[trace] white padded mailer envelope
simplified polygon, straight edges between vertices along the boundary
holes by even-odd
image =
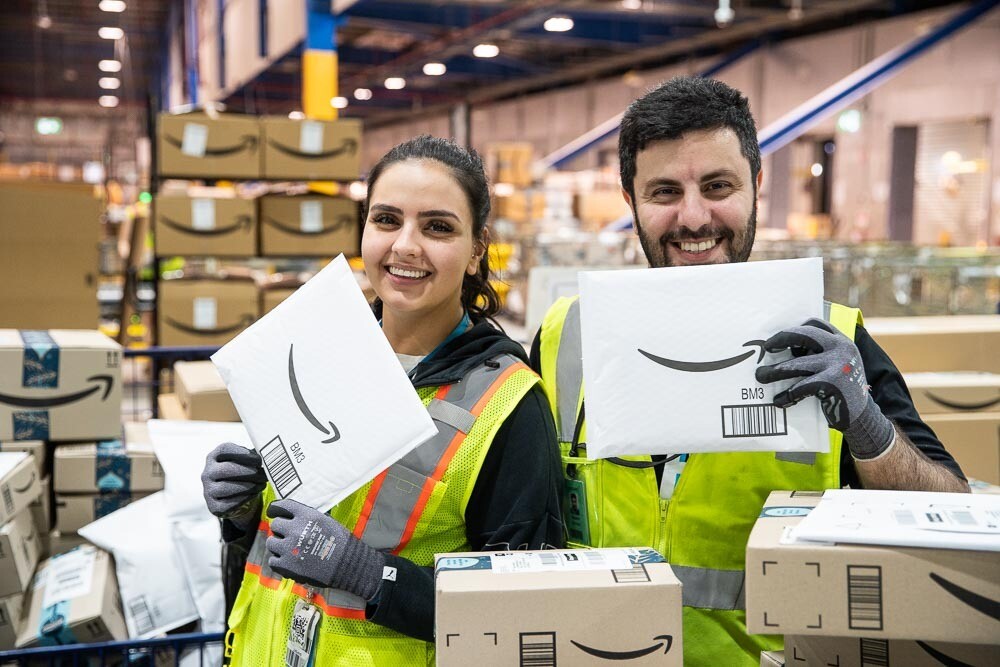
[[[773,405],[773,395],[792,385],[792,380],[763,385],[755,379],[756,366],[790,358],[790,351],[776,355],[763,352],[763,342],[782,329],[803,324],[809,317],[823,317],[822,259],[814,258],[761,262],[581,273],[581,318],[587,454],[591,459],[625,455],[745,451],[828,452],[827,425],[817,400],[811,397],[786,410]]]

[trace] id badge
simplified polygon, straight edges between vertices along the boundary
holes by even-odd
[[[285,661],[285,667],[307,667],[310,663],[310,657],[315,639],[316,631],[320,617],[320,612],[316,607],[303,600],[297,600],[289,630]]]
[[[576,479],[564,478],[563,509],[564,520],[567,527],[568,537],[570,541],[585,545],[590,545],[590,538],[588,512],[585,485],[582,480]]]

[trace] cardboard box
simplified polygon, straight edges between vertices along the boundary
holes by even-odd
[[[164,473],[157,460],[151,443],[125,443],[121,440],[109,440],[95,443],[61,445],[56,448],[54,456],[54,489],[57,494],[71,493],[130,492],[150,492],[164,489]]]
[[[526,187],[532,185],[533,144],[525,142],[506,142],[490,144],[487,148],[487,160],[492,183],[505,183],[520,187]]]
[[[240,417],[235,408],[219,372],[211,361],[199,361],[189,362],[179,361],[174,364],[174,374],[176,395],[188,419],[208,421],[240,421]]]
[[[784,652],[780,651],[761,651],[760,667],[785,667],[785,663]]]
[[[91,185],[19,183],[0,183],[0,210],[2,214],[2,240],[0,249],[0,326],[21,329],[51,329],[94,328],[98,325],[97,272],[99,264],[100,218],[103,206]],[[44,221],[44,233],[39,232]]]
[[[25,592],[40,557],[41,548],[38,533],[35,529],[30,512],[21,512],[0,527],[0,597],[21,593]]]
[[[176,394],[170,393],[168,394],[161,394],[157,397],[158,413],[158,418],[166,420],[187,420],[188,418]]]
[[[29,507],[35,529],[37,533],[41,536],[47,535],[53,527],[52,498],[51,476],[48,475],[41,479],[40,486],[40,493],[38,497]]]
[[[260,254],[266,256],[301,256],[332,257],[342,253],[348,256],[358,255],[360,251],[360,217],[358,204],[350,199],[317,195],[293,196],[269,195],[260,198]]]
[[[22,452],[0,453],[0,526],[26,509],[37,499],[41,492],[41,482],[32,457]]]
[[[600,231],[609,223],[631,214],[630,210],[619,189],[600,189],[576,194],[574,204],[574,213],[581,223],[581,228],[590,231]]]
[[[16,643],[18,648],[61,644],[124,640],[128,637],[112,560],[109,554],[92,546],[82,546],[67,553],[52,557],[41,564],[25,604],[27,612]]]
[[[1000,354],[995,353],[1000,347],[1000,315],[962,315],[960,316],[881,318],[866,319],[865,328],[890,357],[898,368],[904,372],[974,371],[1000,373]]]
[[[893,640],[851,637],[792,636],[785,636],[785,654],[788,667],[826,667],[833,664],[839,667],[940,667],[944,665],[974,667],[988,667],[1000,664],[1000,645],[974,644],[963,644],[909,640]]]
[[[540,222],[545,214],[546,203],[544,191],[517,191],[510,195],[502,197],[497,196],[494,201],[494,218],[503,219],[522,225],[531,222]]]
[[[846,545],[781,544],[782,534],[801,520],[819,500],[819,492],[771,492],[749,537],[746,559],[746,620],[748,632],[760,634],[804,634],[841,637],[845,636],[978,643],[996,642],[1000,634],[1000,619],[988,612],[1000,597],[1000,560],[996,553],[938,549]]]
[[[250,199],[238,198],[198,198],[174,195],[159,195],[154,202],[156,255],[161,257],[174,255],[233,256],[249,257],[256,255],[257,223],[256,201]]]
[[[290,296],[298,288],[271,288],[261,290],[261,316],[265,315],[272,310],[280,303]]]
[[[0,440],[80,440],[115,437],[120,428],[121,392],[120,345],[98,331],[75,330],[24,331],[1,329],[0,334]]]
[[[436,601],[435,634],[438,667],[481,665],[574,665],[607,665],[609,660],[624,660],[629,652],[635,654],[629,665],[683,665],[681,605],[681,585],[670,568],[654,550],[633,550],[624,567],[614,569],[599,562],[586,566],[595,555],[625,550],[469,553],[437,555],[436,564]],[[565,565],[559,570],[544,570],[546,560]]]
[[[924,418],[930,415],[945,413],[965,413],[985,411],[1000,411],[1000,374],[971,372],[953,372],[949,373],[905,373],[904,378],[918,413]]]
[[[63,533],[57,530],[53,530],[49,535],[49,556],[52,557],[66,553],[80,546],[89,545],[89,541],[84,538],[75,532],[67,533]]]
[[[237,280],[166,280],[159,283],[158,343],[166,346],[177,345],[222,346],[257,319],[259,306],[256,287],[251,281]]]
[[[23,605],[23,593],[0,598],[0,650],[10,650],[14,648],[17,636],[18,626],[21,620]]]
[[[945,447],[957,461],[966,475],[993,484],[1000,484],[1000,410],[992,412],[957,414],[935,414],[927,415],[924,420],[933,430]]]
[[[361,120],[345,119],[332,121],[312,120],[293,120],[283,117],[266,117],[261,119],[262,135],[264,141],[263,166],[263,177],[269,179],[306,180],[355,180],[359,177],[361,148]]]
[[[76,533],[79,529],[149,494],[148,492],[107,492],[91,494],[64,494],[56,493],[55,497],[56,515],[56,529],[62,534]]]
[[[261,175],[260,127],[257,118],[252,116],[222,115],[211,118],[202,112],[180,115],[160,114],[157,129],[157,154],[160,177],[173,177],[256,179]]]
[[[33,457],[39,477],[45,477],[48,464],[47,449],[45,441],[37,441],[29,440],[27,441],[20,441],[0,442],[0,452],[24,452],[29,454]]]

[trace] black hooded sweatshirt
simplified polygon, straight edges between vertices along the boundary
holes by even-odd
[[[553,419],[546,396],[537,383],[524,397],[502,425],[491,443],[464,514],[466,535],[472,551],[558,548],[563,546],[563,528],[559,505],[561,492],[562,472]],[[386,564],[397,569],[396,581],[383,580],[375,602],[367,608],[368,620],[424,641],[433,641],[434,609],[433,567],[421,567],[403,557],[385,554]],[[479,321],[414,368],[410,376],[415,388],[453,384],[477,366],[506,353],[528,362],[523,348],[487,322]],[[255,532],[245,533],[224,520],[223,533],[229,552],[226,561],[227,615],[242,579],[243,565]]]

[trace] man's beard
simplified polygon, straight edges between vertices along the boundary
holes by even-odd
[[[754,200],[753,208],[745,226],[741,231],[735,231],[728,227],[709,224],[695,230],[682,227],[663,235],[655,241],[648,239],[638,218],[635,207],[632,208],[640,243],[650,267],[655,268],[674,266],[670,258],[668,244],[689,240],[720,237],[720,242],[728,241],[725,263],[746,262],[750,256],[755,236],[757,217],[757,206]]]

